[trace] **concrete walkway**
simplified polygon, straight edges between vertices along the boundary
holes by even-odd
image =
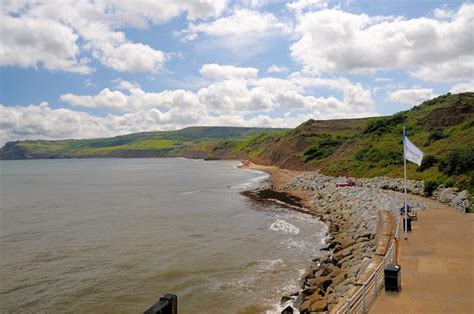
[[[414,200],[425,203],[428,209],[418,212],[418,220],[412,223],[412,232],[408,234],[408,240],[404,240],[403,233],[400,242],[400,251],[399,264],[401,265],[402,291],[398,293],[382,291],[371,308],[370,313],[474,313],[474,214],[462,214],[445,205],[426,198],[411,196]]]

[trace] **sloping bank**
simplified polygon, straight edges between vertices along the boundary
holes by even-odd
[[[291,178],[285,183],[275,188],[300,197],[304,193],[305,205],[317,214],[321,219],[329,225],[330,240],[322,256],[314,258],[300,282],[301,290],[282,298],[282,303],[291,304],[302,313],[319,312],[330,312],[335,310],[353,294],[367,276],[377,265],[376,255],[383,255],[391,237],[386,235],[394,225],[393,220],[387,211],[399,209],[403,204],[403,194],[374,187],[336,187],[337,178],[327,176],[312,172],[305,172]],[[421,205],[411,203],[413,207],[420,209]]]

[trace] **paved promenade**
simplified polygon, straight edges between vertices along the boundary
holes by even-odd
[[[382,290],[371,309],[370,313],[474,313],[474,214],[462,214],[446,205],[421,197],[411,196],[411,198],[421,201],[427,206],[426,210],[418,212],[418,221],[412,222],[412,232],[408,234],[408,240],[404,240],[403,233],[400,242],[399,264],[401,265],[402,289],[401,293],[386,292]]]

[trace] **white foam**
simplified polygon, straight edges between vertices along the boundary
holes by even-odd
[[[192,191],[188,191],[180,193],[180,195],[188,195],[198,193],[201,191],[199,190],[190,190]]]
[[[277,219],[276,221],[271,224],[270,229],[277,231],[280,231],[284,233],[296,235],[299,234],[300,230],[300,229],[293,225],[285,221],[286,220]]]
[[[284,264],[284,262],[280,259],[276,259],[274,260],[262,260],[260,265],[260,269],[264,271],[270,271],[275,270],[283,266]]]
[[[293,307],[293,313],[295,314],[299,314],[300,312],[299,310],[294,308],[293,306],[294,300],[290,300],[282,304],[277,304],[273,306],[273,309],[265,311],[265,314],[279,314],[289,305]]]
[[[261,175],[251,179],[247,182],[241,184],[234,187],[236,189],[249,188],[257,185],[265,180],[269,177],[269,174],[264,173]]]

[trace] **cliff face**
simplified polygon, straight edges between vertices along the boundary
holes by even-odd
[[[17,144],[20,142],[10,142],[4,145],[4,147],[0,149],[0,155],[1,159],[9,160],[20,159],[28,159],[28,156],[25,149],[21,146]]]

